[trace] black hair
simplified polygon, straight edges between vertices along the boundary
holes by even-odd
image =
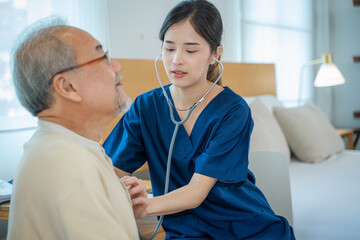
[[[200,36],[206,40],[210,47],[212,53],[216,51],[218,46],[221,46],[221,41],[223,30],[223,25],[220,13],[215,6],[211,3],[205,0],[185,0],[176,5],[168,14],[165,19],[159,33],[159,38],[163,43],[165,34],[170,27],[174,25],[188,20],[194,29]],[[220,73],[219,65],[216,61],[215,64],[209,66],[209,69],[207,75],[207,79],[212,82],[215,82],[218,77]],[[221,86],[221,80],[217,83]]]

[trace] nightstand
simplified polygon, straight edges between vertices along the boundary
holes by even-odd
[[[353,150],[354,148],[354,130],[352,129],[336,129],[339,135],[344,138],[346,137],[347,138],[348,148],[348,149]]]
[[[8,202],[0,204],[0,221],[8,221],[8,218],[10,206],[10,202]]]

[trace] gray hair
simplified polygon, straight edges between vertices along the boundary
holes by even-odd
[[[40,20],[33,24],[22,32],[13,46],[11,63],[13,80],[14,85],[17,96],[20,102],[31,114],[35,116],[42,111],[50,107],[54,100],[51,89],[48,82],[56,72],[76,64],[76,50],[71,46],[55,35],[64,31],[69,27],[64,19],[54,16]]]

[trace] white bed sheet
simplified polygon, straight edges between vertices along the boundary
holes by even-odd
[[[292,200],[294,228],[295,234],[297,240],[347,240],[360,239],[360,151],[354,150],[346,150],[338,154],[332,156],[328,159],[320,163],[314,164],[301,162],[292,158],[290,165],[290,176]]]

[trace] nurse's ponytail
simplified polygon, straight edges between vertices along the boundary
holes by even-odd
[[[220,74],[222,69],[219,63],[215,61],[215,63],[210,65],[207,74],[207,80],[213,83],[216,81]],[[222,85],[222,81],[221,77],[217,83],[217,84],[221,86]],[[220,61],[221,56],[217,59]]]

